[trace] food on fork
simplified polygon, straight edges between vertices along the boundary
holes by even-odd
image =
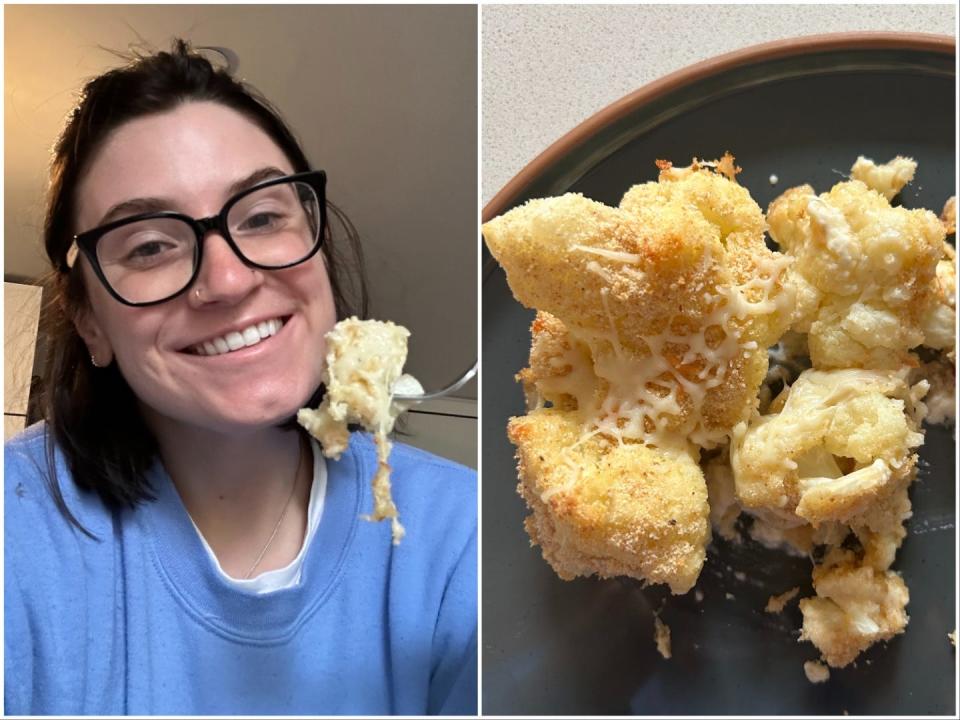
[[[373,434],[377,448],[378,466],[372,482],[374,501],[373,511],[366,519],[377,521],[390,518],[393,545],[399,544],[405,532],[391,496],[389,456],[391,445],[388,435],[403,408],[391,399],[397,382],[404,382],[422,392],[422,388],[411,376],[401,374],[407,353],[408,329],[393,323],[372,320],[362,321],[353,317],[337,323],[326,336],[327,352],[323,381],[327,390],[318,409],[302,409],[298,412],[297,421],[319,440],[325,457],[338,459],[347,448],[350,432],[347,425],[358,423]]]

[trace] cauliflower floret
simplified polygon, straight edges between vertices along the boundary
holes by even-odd
[[[944,226],[946,235],[954,234],[956,231],[956,196],[951,196],[946,202],[942,211],[940,218]]]
[[[908,351],[924,342],[924,316],[937,300],[936,281],[937,264],[945,254],[943,226],[932,212],[891,207],[886,199],[856,180],[837,184],[827,193],[817,196],[809,185],[790,189],[772,203],[767,214],[771,234],[785,252],[798,260],[788,272],[788,281],[796,286],[797,306],[792,325],[796,331],[809,332],[810,358],[815,368],[860,367],[893,369],[910,362]]]
[[[864,551],[863,565],[879,570],[886,570],[892,565],[897,551],[906,535],[904,523],[912,514],[908,491],[912,476],[912,465],[909,473],[905,475],[895,490],[876,502],[861,515],[851,520],[850,526],[856,535]]]
[[[774,344],[785,331],[793,306],[792,288],[782,288],[781,270],[790,265],[781,255],[767,249],[764,234],[767,228],[763,213],[746,189],[736,183],[733,177],[741,168],[733,168],[733,156],[726,155],[720,161],[710,162],[696,161],[688,168],[676,168],[664,161],[660,161],[661,170],[658,181],[635,185],[622,198],[620,206],[647,225],[656,224],[664,210],[693,209],[718,231],[724,254],[722,262],[740,292],[729,299],[729,304],[743,310],[743,303],[759,303],[758,312],[751,313],[745,341],[753,340],[764,348]],[[718,172],[711,172],[706,167],[716,167]]]
[[[686,593],[695,583],[705,560],[705,547],[709,539],[707,492],[704,477],[690,451],[669,452],[637,443],[612,444],[597,436],[583,438],[577,414],[548,407],[510,420],[507,434],[517,449],[520,482],[518,490],[533,512],[524,523],[533,543],[541,546],[545,559],[563,580],[595,574],[604,577],[623,575],[654,583],[667,583],[675,594]]]
[[[940,353],[939,356],[914,368],[911,373],[911,383],[926,381],[930,387],[929,391],[923,400],[927,408],[927,414],[924,419],[929,424],[947,424],[955,421],[956,405],[956,373],[953,354],[952,353]]]
[[[542,407],[546,401],[561,409],[580,410],[582,418],[595,409],[598,382],[593,372],[589,347],[572,338],[560,320],[546,312],[538,311],[536,317],[531,326],[531,347],[528,368],[522,369],[516,378],[523,383],[528,411]]]
[[[825,521],[847,521],[854,516],[862,513],[879,499],[884,496],[894,478],[894,470],[883,460],[878,458],[871,464],[837,478],[823,477],[799,479],[800,498],[795,511],[797,515],[806,519],[816,526]]]
[[[399,544],[405,533],[391,495],[389,456],[392,445],[388,437],[399,414],[405,408],[391,401],[394,387],[402,377],[416,393],[423,389],[412,376],[401,374],[407,354],[407,343],[410,333],[406,328],[387,321],[362,320],[352,317],[336,324],[326,336],[327,352],[323,378],[326,389],[321,405],[315,409],[303,408],[298,411],[297,421],[321,442],[324,457],[338,459],[347,448],[349,441],[349,423],[360,423],[373,434],[377,448],[378,466],[372,482],[374,501],[373,513],[365,518],[374,521],[390,518],[393,544]]]
[[[787,520],[796,516],[816,527],[827,521],[846,522],[897,487],[898,483],[912,471],[911,453],[923,440],[917,429],[915,401],[904,379],[905,372],[846,370],[821,371],[804,370],[787,395],[778,414],[757,417],[750,423],[737,426],[731,446],[731,460],[738,500],[745,509],[764,509]]]
[[[803,614],[803,627],[800,640],[808,640],[816,646],[831,667],[843,667],[853,661],[859,653],[878,641],[888,639],[904,631],[909,619],[904,609],[909,601],[909,592],[901,577],[890,570],[879,571],[871,567],[859,565],[853,553],[835,549],[828,555],[823,564],[814,569],[813,582],[817,597],[800,600],[800,608]]]
[[[936,274],[933,285],[933,299],[925,309],[920,320],[924,336],[923,344],[928,347],[945,351],[952,362],[955,355],[956,295],[956,258],[954,253],[948,252],[946,258],[939,261],[936,267]],[[945,248],[953,249],[950,245],[945,244]]]
[[[589,348],[600,387],[592,424],[608,435],[657,443],[666,435],[687,436],[706,448],[722,443],[733,424],[747,418],[755,405],[757,389],[766,372],[767,360],[762,349],[779,338],[792,312],[792,295],[781,283],[788,260],[768,250],[763,242],[763,214],[744,189],[719,174],[704,169],[688,171],[682,179],[661,178],[660,182],[637,186],[626,194],[621,208],[611,208],[574,194],[532,201],[484,225],[485,241],[506,272],[513,293],[524,304],[555,315],[573,338]]]
[[[913,180],[918,164],[911,158],[898,156],[884,164],[877,166],[874,161],[863,156],[859,156],[851,169],[851,179],[858,180],[862,182],[871,189],[881,194],[889,201],[893,199],[905,185]]]

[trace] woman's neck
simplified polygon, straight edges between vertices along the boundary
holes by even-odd
[[[190,516],[213,551],[224,571],[232,577],[244,579],[253,568],[253,575],[285,566],[295,558],[303,543],[313,472],[313,464],[309,443],[301,439],[301,433],[269,428],[241,435],[224,434],[148,416],[148,422],[157,439],[162,460]]]

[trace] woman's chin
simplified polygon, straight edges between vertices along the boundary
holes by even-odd
[[[200,416],[169,412],[159,412],[141,404],[147,423],[157,431],[162,431],[165,426],[175,433],[174,427],[179,426],[185,429],[192,428],[196,431],[207,431],[220,434],[241,436],[273,428],[278,428],[296,423],[297,410],[306,405],[295,403],[287,403],[283,405],[272,403],[266,406],[247,403],[241,403],[209,413],[204,413]]]

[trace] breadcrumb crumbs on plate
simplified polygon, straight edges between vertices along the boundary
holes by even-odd
[[[658,616],[654,616],[654,638],[658,652],[666,659],[671,659],[671,632],[669,627]]]
[[[824,682],[828,680],[830,676],[829,668],[824,664],[818,661],[805,661],[803,667],[808,681],[815,684]]]
[[[765,612],[773,614],[777,614],[781,613],[789,602],[795,598],[799,593],[800,587],[794,587],[789,590],[778,595],[774,595],[769,598],[765,608]]]

